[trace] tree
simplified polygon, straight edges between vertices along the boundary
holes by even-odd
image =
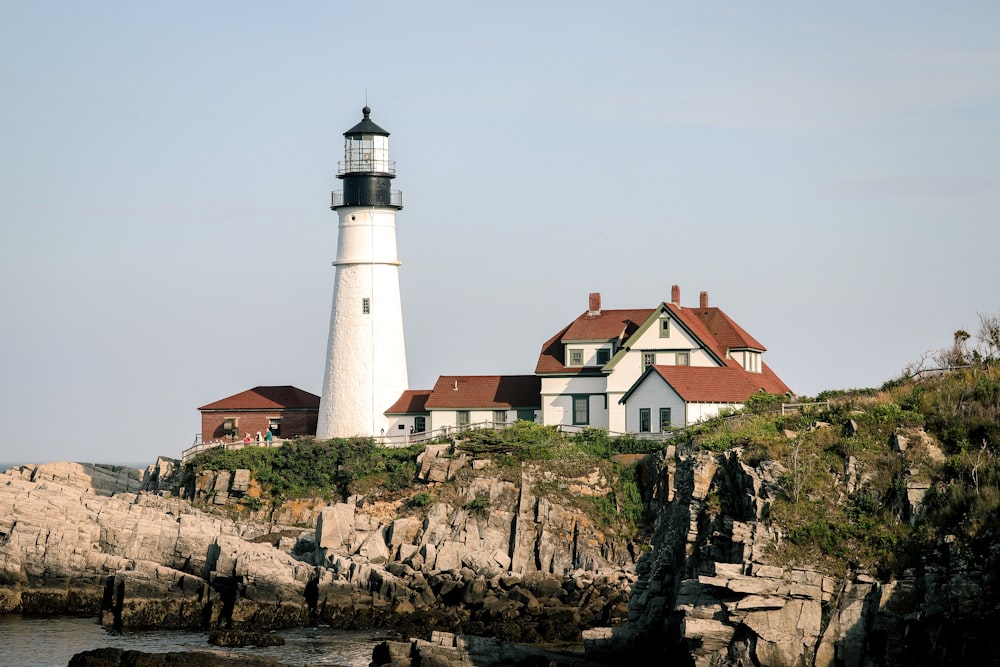
[[[978,351],[984,361],[991,361],[1000,360],[1000,314],[986,315],[979,312],[980,328],[976,335],[978,343]]]
[[[943,368],[950,368],[968,365],[969,359],[969,353],[967,347],[968,341],[971,337],[969,333],[963,329],[959,329],[953,333],[954,338],[951,347],[941,349],[935,359],[939,366]]]

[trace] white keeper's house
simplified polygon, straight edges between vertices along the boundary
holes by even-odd
[[[590,293],[588,309],[543,344],[533,376],[440,376],[433,390],[406,390],[386,413],[390,426],[388,435],[507,423],[522,419],[571,428],[597,427],[616,433],[658,432],[684,426],[716,415],[724,408],[739,408],[756,391],[791,396],[790,388],[761,360],[766,348],[718,308],[709,306],[707,292],[700,292],[698,307],[682,307],[678,285],[671,289],[671,300],[647,309],[603,310],[599,293]]]

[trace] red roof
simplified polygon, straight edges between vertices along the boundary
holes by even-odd
[[[625,347],[629,338],[657,309],[627,309],[623,310],[605,310],[593,316],[588,310],[578,316],[574,321],[543,344],[535,370],[539,374],[553,373],[568,374],[592,373],[596,367],[568,367],[565,362],[566,342],[618,339],[620,345]],[[662,306],[708,348],[720,361],[726,360],[728,351],[732,349],[751,349],[764,352],[766,348],[717,307],[687,308],[666,301]]]
[[[400,397],[390,408],[385,411],[385,414],[420,414],[426,412],[426,402],[431,394],[431,390],[405,390]]]
[[[491,409],[536,408],[540,407],[540,378],[534,375],[519,375],[517,376],[440,376],[425,403],[425,409]]]
[[[580,341],[607,340],[618,339],[631,334],[651,315],[654,309],[603,310],[592,316],[588,311],[575,319],[565,331],[562,337],[562,342]]]
[[[765,347],[725,314],[720,308],[700,308],[680,309],[681,313],[692,314],[699,319],[718,342],[723,351],[731,349],[742,349],[747,348],[762,351],[766,351]]]
[[[672,387],[685,402],[710,403],[743,403],[753,394],[762,390],[774,394],[784,394],[789,392],[788,387],[765,365],[762,373],[750,373],[735,364],[722,367],[679,366],[668,366],[656,365],[651,368]]]
[[[565,347],[562,341],[563,334],[568,330],[570,325],[561,330],[543,344],[535,370],[536,373],[553,373],[571,371],[582,372],[583,368],[567,368],[564,363]]]
[[[292,386],[259,386],[254,388],[203,406],[199,407],[198,411],[219,410],[235,411],[240,410],[309,409],[319,409],[320,397]]]
[[[623,344],[656,309],[625,309],[623,310],[603,310],[596,314],[585,311],[570,324],[544,343],[535,369],[535,373],[592,373],[597,367],[567,367],[565,363],[565,343],[576,341],[604,341],[617,340]]]

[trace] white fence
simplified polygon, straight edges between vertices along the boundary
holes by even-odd
[[[467,425],[445,427],[431,431],[411,433],[405,433],[401,435],[384,435],[374,438],[378,445],[389,448],[404,448],[414,445],[443,440],[454,437],[465,431],[476,429],[500,430],[513,424],[509,422],[499,422],[486,421]],[[249,446],[279,447],[289,440],[275,439],[271,442],[253,440],[249,443],[245,443],[241,440],[232,442],[217,441],[205,443],[199,442],[200,437],[196,437],[196,443],[182,452],[182,462],[186,463],[199,453],[211,449],[221,447],[232,450],[237,450]],[[639,432],[625,433],[608,431],[606,435],[613,437],[632,436],[640,440],[667,441],[675,437],[682,429],[662,432]],[[828,407],[829,403],[824,401],[809,403],[782,403],[780,409],[781,414],[799,411],[805,408],[818,407]],[[557,431],[571,435],[587,431],[593,427],[561,424],[555,426]],[[737,413],[726,418],[741,416],[744,413]]]

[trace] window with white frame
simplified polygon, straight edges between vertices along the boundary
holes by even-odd
[[[493,410],[493,421],[495,425],[506,425],[507,421],[507,410]]]

